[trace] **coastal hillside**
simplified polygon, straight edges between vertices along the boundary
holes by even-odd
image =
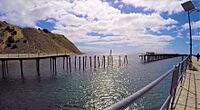
[[[5,21],[3,22],[0,21],[0,53],[6,54],[9,53],[36,53],[40,52],[41,53],[70,53],[79,54],[81,53],[79,49],[70,41],[63,35],[52,33],[50,32],[46,29],[40,30],[42,29],[27,28],[23,28],[9,24],[6,22]]]

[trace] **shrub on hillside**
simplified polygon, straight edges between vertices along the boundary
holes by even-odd
[[[11,44],[9,43],[6,44],[7,47],[11,47]]]
[[[13,44],[11,47],[11,49],[13,49],[17,48],[16,44]]]
[[[27,40],[23,40],[23,43],[27,43]]]
[[[11,32],[16,31],[8,26],[5,28],[6,31]]]
[[[14,31],[10,34],[15,35],[17,34],[17,31]]]
[[[8,39],[8,43],[14,43],[15,41],[13,37],[11,36],[9,36]]]
[[[52,33],[47,29],[43,29],[44,32],[47,33]]]
[[[0,39],[0,43],[4,42],[3,41],[3,39]]]

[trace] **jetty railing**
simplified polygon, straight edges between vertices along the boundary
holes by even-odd
[[[169,75],[172,74],[171,86],[169,94],[167,98],[163,104],[162,105],[160,109],[160,110],[164,110],[173,109],[173,106],[175,98],[176,90],[179,83],[181,83],[182,85],[183,75],[186,71],[186,69],[188,64],[189,58],[188,56],[184,59],[182,56],[182,61],[176,65],[175,65],[169,70],[161,76],[156,79],[150,83],[133,94],[127,97],[112,105],[107,108],[104,109],[107,110],[120,110],[125,109],[130,106],[138,99],[144,95],[146,93],[156,86],[162,81]]]

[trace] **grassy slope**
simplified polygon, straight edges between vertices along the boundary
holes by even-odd
[[[31,28],[22,28],[15,26],[2,22],[0,22],[0,53],[38,53],[36,52],[45,53],[72,53],[79,54],[81,53],[77,47],[63,35],[56,34],[44,32],[44,31]],[[12,32],[15,31],[16,31],[16,33]],[[9,28],[9,29],[7,28],[8,26]]]

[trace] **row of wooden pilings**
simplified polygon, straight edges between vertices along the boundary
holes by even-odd
[[[74,56],[74,71],[80,70],[78,71],[83,70],[83,71],[87,68],[93,69],[96,70],[98,68],[105,68],[109,66],[113,66],[113,60],[114,60],[112,55],[106,56],[105,55],[101,56]],[[73,57],[69,56],[65,56],[64,58],[63,56],[63,70],[67,70],[66,71],[71,73],[72,71],[72,59]],[[49,57],[49,65],[50,71],[54,73],[55,76],[57,73],[57,57]],[[8,72],[8,60],[1,60],[2,64],[2,78],[5,79]],[[123,64],[128,64],[128,58],[126,54],[122,60],[123,56],[119,56],[119,66],[121,66]],[[42,60],[38,57],[39,58],[35,58],[36,64],[36,66],[37,76],[40,77],[40,60]],[[24,79],[23,65],[23,61],[26,59],[18,59],[20,64],[21,79]],[[106,58],[107,57],[107,60]]]
[[[146,63],[156,61],[170,58],[177,57],[177,55],[140,55],[140,58],[142,62]]]
[[[74,68],[75,72],[77,70],[82,70],[80,69],[85,70],[89,65],[90,70],[91,68],[95,68],[94,69],[103,67],[104,69],[106,66],[106,56],[92,56],[94,57],[90,56],[89,57],[87,56],[74,56]],[[72,62],[71,59],[73,58],[69,57],[63,57],[63,67],[64,71],[65,69],[70,72],[71,72],[72,68],[71,63]],[[112,65],[113,67],[113,56],[109,55],[108,57],[107,55],[107,66]],[[124,64],[128,64],[128,58],[126,54],[124,57]],[[122,64],[122,58],[123,57],[119,56],[119,66],[123,65]],[[88,61],[89,59],[89,63]]]

